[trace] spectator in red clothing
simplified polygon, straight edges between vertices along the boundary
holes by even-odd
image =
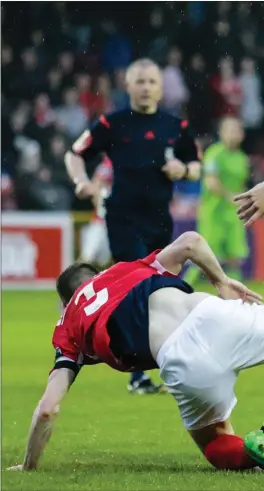
[[[217,120],[225,116],[233,116],[237,117],[240,111],[240,107],[242,102],[242,92],[240,83],[234,72],[233,59],[229,57],[219,59],[219,72],[211,77],[212,100],[213,117]]]
[[[79,101],[82,108],[86,111],[87,117],[92,120],[99,116],[103,113],[108,113],[115,108],[111,102],[111,87],[109,77],[106,75],[102,75],[97,79],[95,90],[92,90],[92,79],[89,75],[84,73],[81,73],[76,76],[76,84],[77,90],[79,94]]]

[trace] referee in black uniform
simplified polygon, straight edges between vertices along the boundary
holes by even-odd
[[[111,252],[115,261],[132,261],[146,256],[154,250],[165,247],[171,240],[173,226],[169,210],[169,204],[172,197],[174,181],[185,179],[198,180],[200,176],[200,165],[196,146],[187,121],[183,121],[160,110],[158,104],[162,96],[162,75],[158,66],[149,59],[141,59],[134,62],[127,70],[127,89],[130,96],[130,108],[106,116],[102,115],[91,131],[86,130],[74,144],[71,150],[66,153],[65,160],[67,171],[75,187],[76,195],[81,199],[85,199],[93,195],[95,191],[85,169],[98,153],[105,152],[112,161],[114,174],[114,181],[111,195],[106,202],[106,221]],[[161,391],[163,387],[154,385],[150,378],[142,372],[134,372],[128,386],[129,391],[139,393],[153,393]]]

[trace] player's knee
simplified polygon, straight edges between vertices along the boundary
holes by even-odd
[[[193,231],[189,231],[182,234],[181,238],[183,242],[185,250],[190,252],[194,250],[201,239],[201,235],[197,232]]]

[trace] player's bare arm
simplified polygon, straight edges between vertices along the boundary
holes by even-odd
[[[237,211],[238,215],[241,220],[245,220],[245,227],[250,227],[255,221],[264,216],[264,182],[261,182],[247,192],[241,194],[235,197],[234,201],[239,203],[240,205]]]
[[[226,299],[230,298],[232,299],[241,298],[248,301],[261,301],[261,296],[250,290],[240,282],[227,277],[213,252],[204,238],[196,232],[186,232],[159,253],[157,255],[157,259],[165,269],[173,273],[177,274],[181,271],[182,267],[187,260],[190,260],[200,268],[216,288],[220,297]]]
[[[53,426],[57,415],[59,411],[59,406],[61,401],[68,390],[74,379],[75,373],[71,370],[67,368],[63,368],[59,369],[55,369],[51,374],[48,381],[47,387],[44,394],[36,408],[33,415],[28,439],[25,456],[23,464],[8,468],[10,470],[32,470],[37,468],[39,460],[52,433]]]

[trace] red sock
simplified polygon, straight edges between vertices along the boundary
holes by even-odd
[[[219,469],[239,470],[252,468],[256,466],[256,463],[245,453],[244,446],[244,440],[238,436],[232,435],[221,435],[207,445],[205,449],[205,455],[208,461],[215,467]]]

